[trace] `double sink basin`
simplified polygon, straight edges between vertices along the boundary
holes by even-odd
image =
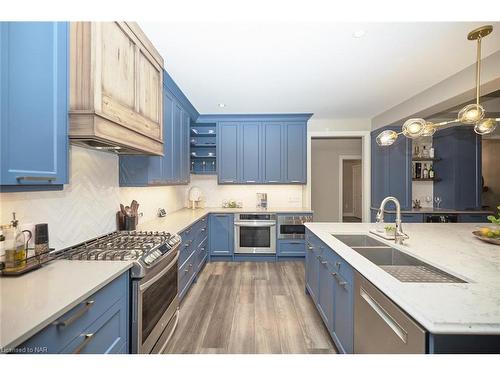
[[[337,239],[342,242],[367,259],[397,279],[402,282],[425,283],[465,283],[465,281],[407,254],[366,235],[351,235],[331,234]]]

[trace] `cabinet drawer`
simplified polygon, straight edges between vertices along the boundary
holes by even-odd
[[[207,247],[208,243],[208,239],[206,237],[199,246],[196,252],[196,273],[198,273],[201,269],[206,261],[208,256],[208,251]]]
[[[278,256],[305,256],[305,240],[278,240]]]
[[[196,253],[193,252],[190,256],[179,269],[178,279],[179,291],[179,298],[182,299],[188,290],[191,283],[194,278],[195,274],[196,262]]]
[[[127,341],[127,331],[128,327],[127,320],[127,307],[126,298],[124,297],[117,302],[107,311],[92,324],[78,335],[62,352],[66,354],[107,354],[120,353],[124,345]]]
[[[101,316],[114,304],[121,299],[128,300],[128,283],[129,275],[126,271],[125,273],[69,311],[63,315],[27,341],[19,346],[19,348],[46,348],[45,353],[58,353],[70,342]]]
[[[196,230],[196,231],[193,243],[196,248],[206,239],[208,235],[207,226],[205,223],[204,225],[200,225]]]

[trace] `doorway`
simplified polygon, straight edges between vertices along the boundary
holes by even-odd
[[[341,155],[339,163],[340,172],[339,175],[339,190],[340,194],[339,199],[339,221],[344,222],[362,222],[362,193],[361,156],[351,156]]]
[[[360,218],[354,221],[362,221],[364,210],[364,187],[363,170],[365,166],[362,161],[364,153],[362,137],[313,137],[311,139],[311,179],[311,199],[311,207],[314,212],[314,221],[321,222],[343,222],[344,211],[349,214],[345,216]],[[359,176],[354,186],[350,177],[352,193],[356,187],[356,193],[351,194],[351,204],[345,211],[343,201],[343,160],[357,161],[352,165],[359,165],[354,171]],[[355,194],[359,199],[354,207],[353,197]],[[351,167],[351,177],[354,169]]]

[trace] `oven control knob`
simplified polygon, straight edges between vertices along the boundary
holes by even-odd
[[[159,257],[163,254],[158,250],[157,250],[153,253],[157,256],[155,257]]]
[[[144,261],[147,265],[151,264],[151,260],[150,260],[149,256],[145,258],[144,257]]]

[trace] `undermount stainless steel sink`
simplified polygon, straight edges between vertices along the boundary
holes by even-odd
[[[331,234],[336,238],[350,247],[387,247],[389,246],[371,237],[366,235],[359,235],[355,234],[351,235],[343,235]]]
[[[467,282],[405,253],[383,243],[369,236],[363,235],[339,235],[331,234],[336,238],[373,263],[397,279],[403,282],[430,283],[465,283]]]

